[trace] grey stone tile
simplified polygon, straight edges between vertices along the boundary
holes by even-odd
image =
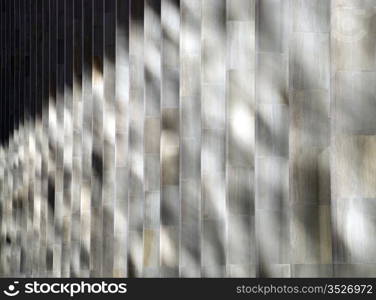
[[[120,277],[124,277],[127,275],[127,271],[128,249],[127,250],[128,232],[124,232],[119,235],[114,235],[114,253],[113,258],[116,263],[114,263],[113,270],[113,277],[117,278]]]
[[[136,196],[140,196],[143,194],[144,188],[143,180],[144,178],[144,161],[142,156],[142,153],[131,152],[130,159],[131,163],[129,167],[129,191],[129,195]]]
[[[102,254],[102,265],[101,276],[113,276],[113,266],[115,261],[114,258],[114,210],[112,202],[111,204],[104,204],[103,209],[103,224],[102,243],[103,247]]]
[[[292,203],[318,204],[320,201],[321,186],[320,185],[320,173],[318,169],[318,164],[320,156],[321,150],[320,148],[313,147],[309,148],[304,148],[304,151],[298,148],[293,148],[290,161],[291,194],[290,192]]]
[[[235,168],[228,165],[227,172],[227,209],[228,213],[235,214],[250,215],[254,215],[254,171],[250,169],[240,168]]]
[[[250,21],[254,20],[255,14],[255,1],[253,0],[248,1],[238,0],[230,0],[228,1],[227,2],[227,20],[249,21]]]
[[[143,259],[143,242],[142,231],[129,230],[128,237],[129,245],[133,245],[129,247],[128,260],[128,276],[133,277],[142,277]]]
[[[145,153],[159,153],[160,147],[161,129],[160,118],[156,117],[157,118],[153,118],[149,117],[145,119],[144,132]]]
[[[336,110],[334,111],[334,115],[336,118],[336,125],[335,130],[339,133],[367,134],[374,134],[376,131],[376,123],[373,112],[375,109],[375,100],[376,92],[373,83],[376,80],[374,72],[337,72],[335,79]]]
[[[189,222],[182,223],[181,228],[180,263],[179,262],[180,274],[181,277],[200,277],[201,271],[201,266],[200,262],[201,254],[201,244],[200,223],[192,220]]]
[[[153,3],[149,1],[148,3],[145,3],[144,14],[144,48],[145,70],[145,111],[146,115],[154,116],[158,116],[160,111],[161,69],[161,34],[160,3],[156,2]]]
[[[374,11],[368,7],[361,5],[361,7],[351,7],[346,5],[342,6],[334,6],[333,19],[333,51],[335,54],[334,68],[337,70],[351,70],[356,71],[375,70],[375,31],[376,21]],[[353,24],[350,28],[347,24]]]
[[[375,248],[376,240],[373,233],[375,221],[375,214],[376,210],[374,198],[359,198],[341,198],[337,199],[337,225],[341,230],[337,232],[338,238],[342,243],[338,245],[343,248],[339,249],[342,253],[342,261],[346,263],[375,263]]]
[[[225,120],[226,102],[224,86],[222,85],[218,85],[206,84],[202,86],[202,96],[201,100],[202,110],[202,125],[201,125],[203,129],[210,129],[214,130],[216,129],[225,128]]]
[[[315,277],[319,278],[326,277],[332,277],[333,275],[333,265],[331,264],[296,264],[292,266],[292,276],[297,278],[302,277],[302,278],[311,277],[309,278]]]
[[[256,276],[256,265],[242,264],[238,265],[230,264],[231,265],[227,265],[228,273],[227,272],[228,277],[235,278],[255,278]]]
[[[148,154],[146,155],[145,156],[145,172],[144,176],[145,184],[145,191],[151,191],[158,190],[160,187],[160,158],[159,154]]]
[[[255,131],[255,113],[254,90],[254,73],[246,71],[228,71],[227,118],[227,126],[228,160],[231,165],[239,167],[248,168],[253,167],[253,156],[255,145],[255,139],[254,135]]]
[[[229,264],[240,265],[255,264],[255,229],[254,218],[247,215],[236,215],[228,214],[228,234],[227,263]]]
[[[319,154],[318,161],[318,172],[319,180],[318,184],[319,194],[319,201],[321,205],[330,204],[331,202],[331,187],[330,164],[330,149],[332,149],[328,147]]]
[[[322,263],[326,264],[331,262],[331,227],[329,206],[306,205],[302,204],[293,205],[291,225],[291,239],[293,264],[313,264]]]
[[[274,264],[287,264],[291,263],[292,254],[291,249],[290,216],[290,212],[287,210],[276,210],[256,209],[256,219],[258,246],[259,260],[261,265]]]
[[[257,209],[265,209],[277,211],[281,211],[289,208],[290,201],[289,192],[289,164],[287,158],[275,157],[261,157],[257,159],[256,174],[256,205]]]
[[[170,0],[166,0],[161,2],[161,15],[162,37],[162,55],[163,63],[169,67],[177,67],[179,64],[179,45],[180,23],[180,17],[179,13],[180,9],[176,2]]]
[[[335,167],[333,175],[334,185],[336,189],[336,193],[337,197],[358,197],[371,198],[375,197],[376,191],[376,185],[374,173],[376,167],[373,157],[376,147],[376,140],[375,136],[359,135],[353,136],[340,136],[336,139],[333,150],[334,152]]]
[[[116,140],[115,144],[116,152],[115,163],[117,167],[126,167],[128,164],[129,157],[128,146],[128,134],[126,133],[116,133]]]
[[[179,110],[176,108],[165,108],[162,112],[162,135],[161,146],[163,151],[163,147],[167,146],[177,146],[179,142],[178,140],[179,132]]]
[[[260,277],[271,278],[290,278],[291,276],[291,265],[287,264],[270,264],[268,263],[260,267],[259,274]]]
[[[161,276],[160,272],[160,268],[156,267],[144,267],[143,270],[143,277],[146,278],[160,278]]]
[[[225,135],[224,130],[203,130],[202,132],[201,169],[203,173],[224,172],[225,170]]]
[[[224,49],[225,45],[225,41],[220,39],[220,37],[214,34],[210,34],[212,35],[203,38],[202,42],[201,65],[201,79],[203,84],[225,84],[225,68],[226,58],[225,51],[220,49]]]
[[[253,70],[255,67],[255,25],[252,21],[247,22],[243,21],[227,21],[227,49],[228,69],[238,69]]]
[[[161,193],[161,218],[160,222],[164,225],[172,225],[177,226],[179,221],[180,211],[179,186],[169,185],[171,186],[162,186]]]
[[[180,14],[181,18],[180,31],[181,42],[180,46],[181,52],[183,55],[188,53],[193,54],[200,54],[200,44],[201,38],[200,34],[201,30],[201,23],[200,25],[201,17],[201,0],[181,0],[180,3]]]
[[[222,277],[224,273],[225,257],[225,225],[223,220],[204,220],[202,224],[203,239],[202,244],[202,252],[203,272],[202,276],[207,277],[213,276],[216,277]]]
[[[201,142],[194,138],[182,138],[181,141],[181,145],[180,150],[181,156],[180,163],[181,171],[180,175],[182,180],[189,179],[196,179],[200,176],[201,164]]]
[[[115,226],[115,231],[125,226],[124,222],[126,222],[124,218],[127,213],[128,205],[128,189],[125,184],[128,179],[128,168],[116,168],[116,181],[115,185],[116,185],[114,212]]]
[[[372,0],[368,0],[356,1],[355,2],[351,0],[336,0],[334,4],[335,4],[336,7],[351,8],[361,8],[368,9],[374,7],[374,4]]]
[[[201,74],[203,83],[207,83],[224,84],[225,80],[225,65],[226,59],[225,48],[226,42],[224,33],[226,26],[226,1],[224,0],[215,1],[211,0],[204,0],[202,3],[201,38],[201,44],[202,50],[201,54],[202,60],[202,72]]]
[[[334,276],[337,277],[352,277],[350,278],[359,277],[375,277],[376,275],[376,265],[367,263],[368,264],[334,264],[333,269],[334,267]]]
[[[330,131],[329,114],[329,110],[330,100],[328,91],[324,90],[312,90],[308,91],[304,90],[305,91],[297,91],[293,93],[291,107],[291,121],[290,126],[293,148],[302,149],[310,146],[325,147],[329,144]]]
[[[161,161],[161,179],[162,185],[177,185],[179,181],[179,146],[172,146],[163,144],[163,140],[162,138]]]
[[[214,0],[203,0],[201,8],[202,12],[202,30],[204,35],[212,33],[216,33],[219,34],[221,29],[224,29],[226,18],[226,0],[222,0],[218,1]]]
[[[155,229],[159,228],[160,222],[160,194],[159,190],[154,192],[147,192],[145,196],[145,201],[144,222],[144,228],[151,229]]]
[[[223,219],[226,209],[225,179],[225,173],[210,173],[202,176],[202,192],[203,218],[214,218]]]
[[[257,130],[257,156],[269,156],[271,155],[283,157],[288,157],[289,149],[289,110],[288,106],[284,104],[280,105],[272,104],[260,104],[258,107]]]
[[[305,89],[328,89],[330,81],[329,76],[330,65],[329,62],[329,34],[325,33],[294,33],[291,42],[291,48],[289,60],[290,60],[290,77],[291,87],[298,90]]]
[[[128,211],[129,220],[128,223],[130,230],[134,230],[134,231],[142,229],[143,225],[143,214],[144,216],[143,209],[143,197],[141,197],[129,196]]]
[[[161,270],[161,277],[166,278],[177,278],[179,274],[179,271],[177,267],[169,268],[171,267],[162,267]]]
[[[224,278],[226,275],[226,266],[224,265],[213,265],[207,266],[209,265],[204,265],[202,268],[202,273],[201,277],[206,278]]]
[[[174,226],[162,226],[160,234],[161,235],[160,240],[160,249],[161,271],[162,277],[178,277],[179,253],[179,232],[178,227]]]
[[[196,74],[200,74],[201,68],[201,57],[197,54],[187,54],[181,57],[180,88],[180,97],[185,97],[200,96],[200,77]]]
[[[201,97],[197,96],[193,96],[191,97],[181,97],[181,103],[180,112],[181,116],[180,120],[181,124],[181,135],[184,137],[194,138],[198,143],[201,138]]]
[[[143,267],[146,268],[154,267],[154,268],[159,266],[159,252],[160,248],[159,241],[159,233],[157,230],[149,229],[144,229],[143,234]]]
[[[162,71],[162,95],[161,102],[162,108],[174,108],[178,107],[179,103],[179,76],[180,72],[178,67],[169,67],[163,64]],[[168,61],[172,58],[168,57]]]
[[[200,278],[201,276],[201,272],[200,268],[195,268],[188,266],[181,266],[180,269],[180,278]]]
[[[330,2],[323,0],[300,0],[296,1],[293,1],[293,31],[314,32],[329,32],[330,23]]]
[[[258,31],[257,33],[259,38],[258,41],[258,51],[275,52],[282,52],[284,48],[284,15],[284,1],[278,0],[263,0],[258,3]]]
[[[190,180],[185,180],[181,181],[180,185],[181,205],[181,222],[187,224],[196,224],[200,221],[201,201],[201,185],[199,179],[194,179]]]
[[[318,241],[319,237],[318,224],[319,219],[318,216],[317,206],[299,205],[295,205],[293,209],[292,221],[291,236],[291,243],[293,251],[293,263],[301,264],[308,263],[319,263],[319,245]]]
[[[227,70],[227,81],[228,117],[231,118],[236,118],[239,114],[239,110],[244,110],[248,112],[246,113],[252,114],[255,109],[255,98],[254,94],[255,88],[255,74],[253,70]]]
[[[288,104],[289,99],[288,92],[288,60],[286,55],[277,53],[264,52],[266,53],[257,53],[257,103],[275,103]]]

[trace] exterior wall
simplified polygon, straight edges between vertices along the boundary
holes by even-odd
[[[365,0],[15,0],[0,0],[0,275],[35,277],[250,277],[375,276],[376,251],[375,228],[376,175],[375,62],[375,3]]]

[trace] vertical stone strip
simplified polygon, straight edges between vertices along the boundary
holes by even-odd
[[[16,61],[15,42],[16,44],[15,35],[15,16],[15,0],[11,6],[11,50],[11,84],[12,90],[10,94],[10,111],[9,109],[10,116],[9,125],[10,131],[10,145],[9,149],[10,155],[10,167],[11,175],[10,179],[11,183],[10,190],[10,200],[11,212],[10,216],[11,224],[12,225],[10,229],[11,243],[10,267],[11,274],[14,278],[16,275],[16,266],[15,262],[16,256],[16,217],[15,200],[16,196],[15,189],[15,183],[17,182],[16,173],[16,158],[15,151],[16,147],[15,144],[17,139],[17,135],[15,132],[14,122],[16,99],[16,88],[15,90],[16,82],[16,72],[15,67]]]
[[[11,133],[7,130],[9,130],[11,122],[11,111],[10,113],[11,102],[13,101],[10,88],[8,88],[6,96],[6,104],[7,116],[5,122],[6,129],[8,132],[6,134],[6,139],[7,139],[5,147],[7,155],[7,160],[5,164],[4,176],[5,180],[4,184],[5,188],[4,198],[5,220],[5,240],[6,246],[4,250],[4,267],[8,274],[12,275],[12,249],[14,241],[12,238],[12,190],[12,172],[11,149]],[[12,7],[10,2],[7,6],[7,22],[8,26],[7,31],[7,54],[6,52],[7,68],[6,70],[8,77],[6,84],[8,87],[12,84],[13,80],[12,73],[11,57],[13,49],[12,50],[11,38],[13,34],[11,31],[12,29],[12,20],[11,15]]]
[[[30,160],[29,165],[30,169],[29,178],[30,186],[29,190],[31,194],[32,199],[29,204],[32,211],[31,223],[32,227],[30,241],[32,256],[32,270],[30,275],[37,276],[38,258],[39,253],[37,248],[38,234],[38,228],[39,226],[37,208],[38,210],[37,191],[36,168],[36,128],[35,124],[36,106],[36,65],[36,7],[35,3],[31,1],[30,4],[30,48],[31,46],[30,57],[30,112],[31,116],[30,125],[29,143],[30,149]]]
[[[48,202],[49,206],[48,221],[50,225],[47,230],[47,277],[53,276],[53,271],[55,234],[55,216],[56,212],[55,207],[56,158],[56,141],[57,131],[56,124],[57,76],[57,72],[56,68],[57,62],[57,5],[56,0],[50,0],[50,27],[49,35],[50,39],[49,44],[49,51],[50,55],[49,60],[49,98],[48,103],[49,135],[48,143],[49,149],[48,174]],[[30,158],[32,154],[30,151]]]
[[[103,89],[104,85],[103,70],[103,41],[104,37],[103,26],[104,15],[103,6],[103,0],[93,0],[93,59],[92,57],[93,68],[92,87],[93,95],[92,101],[93,105],[93,130],[92,167],[91,174],[92,178],[91,195],[91,246],[90,251],[91,263],[90,276],[95,277],[101,276],[102,270],[102,240],[103,220],[102,199],[103,177],[103,108],[104,98]]]
[[[180,6],[181,23],[180,40],[180,134],[180,196],[181,206],[180,211],[181,217],[179,269],[181,277],[201,277],[201,271],[201,166],[201,0],[182,0]]]
[[[72,222],[71,218],[72,196],[72,170],[73,148],[73,37],[73,0],[65,0],[65,41],[64,45],[65,49],[65,63],[64,65],[65,69],[64,80],[65,84],[64,93],[64,147],[63,160],[64,170],[63,199],[62,248],[62,268],[61,272],[62,277],[71,277],[70,265],[71,245],[71,234]]]
[[[201,193],[202,197],[201,208],[202,225],[201,234],[201,272],[203,277],[224,277],[226,273],[226,190],[225,186],[226,152],[225,116],[226,106],[225,86],[226,80],[226,0],[202,0],[201,37],[202,46],[201,51],[202,62],[201,69],[201,130],[202,142],[201,155]]]
[[[41,269],[40,276],[45,277],[47,268],[47,238],[48,226],[51,226],[48,221],[48,215],[49,211],[48,202],[48,169],[49,147],[49,110],[48,106],[49,98],[49,1],[42,0],[41,7],[42,37],[41,36],[42,66],[41,107],[41,121],[42,125],[41,146],[41,200],[42,198],[41,207],[41,242],[40,259]]]
[[[1,227],[0,231],[1,249],[1,253],[5,253],[0,258],[0,269],[1,275],[7,274],[7,264],[5,259],[7,246],[6,239],[6,232],[7,228],[6,219],[6,202],[5,198],[6,184],[6,169],[7,165],[6,158],[7,151],[6,150],[6,119],[7,89],[5,89],[7,81],[6,73],[8,61],[7,58],[7,10],[6,4],[3,0],[0,5],[1,5],[1,81],[1,108],[1,125],[2,123],[1,133],[0,160],[1,168],[0,173],[1,177],[0,188],[1,188],[0,195],[2,200],[0,204],[1,206]]]
[[[255,188],[256,194],[256,217],[257,261],[258,265],[257,276],[262,277],[290,277],[291,273],[290,262],[290,217],[289,184],[289,125],[288,52],[289,29],[291,9],[289,1],[273,0],[257,1],[257,39],[256,90],[257,115],[256,122],[256,184]]]
[[[9,115],[8,123],[9,137],[9,166],[8,171],[9,181],[9,191],[8,198],[9,212],[8,217],[9,231],[10,249],[9,258],[10,268],[9,268],[11,276],[16,276],[15,271],[15,253],[16,237],[15,214],[14,196],[15,170],[15,157],[14,153],[15,149],[14,118],[15,94],[15,28],[14,26],[15,18],[14,14],[15,2],[10,4],[10,36],[10,68],[9,72],[10,76],[10,84],[11,90],[9,94],[9,105],[8,109]]]
[[[57,77],[56,84],[57,88],[56,93],[56,153],[55,162],[56,166],[55,181],[55,225],[54,240],[53,271],[55,277],[61,277],[62,262],[63,220],[63,213],[64,197],[63,193],[64,187],[64,109],[65,77],[65,49],[64,45],[65,29],[65,0],[59,1],[57,3],[57,66],[56,64],[57,72]]]
[[[130,9],[130,26],[129,55],[130,80],[129,109],[129,167],[130,171],[129,178],[129,190],[128,194],[129,200],[129,237],[128,235],[129,242],[128,246],[129,248],[128,277],[142,277],[143,253],[143,218],[144,196],[144,120],[145,116],[144,91],[144,5],[143,1],[132,1]]]
[[[23,164],[24,164],[23,171],[23,198],[22,202],[23,212],[23,219],[22,223],[23,235],[21,243],[23,244],[23,253],[21,257],[21,271],[22,275],[27,276],[30,274],[30,253],[28,239],[30,229],[29,224],[30,215],[29,212],[29,170],[29,137],[30,115],[29,107],[30,75],[30,51],[29,42],[30,41],[29,28],[30,20],[28,0],[23,0],[22,3],[23,34],[24,32],[23,43],[24,58],[23,67],[23,109],[24,113],[23,114],[24,130],[22,138],[24,147]]]
[[[289,47],[289,60],[290,116],[290,139],[289,143],[290,167],[290,184],[291,214],[291,235],[292,277],[332,276],[332,264],[330,211],[329,158],[328,154],[330,133],[329,113],[330,99],[330,59],[329,55],[330,45],[329,35],[330,27],[330,1],[319,0],[315,1],[292,1],[292,29]]]
[[[161,136],[160,144],[161,174],[160,243],[160,253],[161,277],[177,277],[179,274],[179,245],[180,225],[179,176],[180,133],[179,130],[179,90],[180,72],[179,49],[180,19],[180,0],[162,0],[161,5],[161,24],[162,28],[161,45]]]
[[[72,176],[72,191],[71,214],[71,244],[70,273],[71,277],[80,277],[80,255],[81,225],[81,199],[82,177],[82,147],[83,101],[83,94],[82,90],[83,84],[83,35],[83,23],[82,0],[74,0],[73,3],[74,18],[73,25],[73,106],[72,119],[73,133],[73,145]]]
[[[333,102],[331,108],[332,125],[331,158],[333,237],[334,277],[376,277],[375,260],[376,241],[375,236],[375,200],[376,196],[375,173],[376,130],[375,107],[376,88],[374,84],[376,77],[375,51],[376,47],[376,12],[375,3],[368,1],[345,1],[333,0],[332,5],[331,47],[333,88],[332,92]]]
[[[20,160],[21,162],[20,179],[21,184],[20,189],[20,193],[19,206],[21,216],[20,217],[20,271],[19,276],[23,276],[25,273],[25,257],[27,249],[26,231],[27,219],[26,209],[27,203],[27,188],[26,175],[27,165],[25,159],[26,156],[25,137],[26,126],[25,121],[25,77],[26,79],[25,72],[26,61],[25,57],[26,53],[25,48],[25,33],[26,31],[24,27],[25,23],[24,15],[25,13],[25,1],[21,0],[19,6],[20,46],[20,56],[19,60],[20,64],[20,114],[19,121],[21,129],[20,132]]]
[[[115,67],[116,63],[115,58],[116,54],[115,49],[116,33],[115,29],[116,23],[116,0],[104,1],[104,64],[103,68],[104,78],[103,136],[103,179],[104,177],[103,186],[103,240],[102,276],[107,277],[112,277],[113,273],[114,257],[114,205],[116,172],[115,169],[115,135],[116,137],[115,94],[116,90],[115,85]]]
[[[92,81],[92,38],[93,4],[91,0],[83,0],[82,4],[83,24],[83,54],[82,81],[83,105],[82,146],[82,175],[81,198],[81,250],[80,261],[81,277],[88,277],[90,274],[90,262],[91,236],[90,232],[91,224],[91,206],[92,180],[91,176],[92,170],[92,145],[93,141],[92,132],[93,124]]]
[[[9,128],[10,132],[9,151],[10,155],[9,166],[9,180],[10,184],[9,189],[9,198],[10,213],[9,217],[11,226],[9,229],[10,234],[9,234],[11,243],[10,262],[10,272],[11,276],[15,276],[15,254],[16,238],[15,215],[14,202],[15,194],[14,190],[15,176],[15,164],[14,145],[15,141],[14,124],[14,117],[15,95],[15,25],[15,15],[14,10],[15,6],[15,2],[14,0],[10,7],[10,21],[11,26],[10,31],[11,35],[10,40],[10,55],[11,59],[10,68],[10,73],[11,81],[10,79],[11,89],[9,99],[10,100],[9,111]]]
[[[4,29],[5,31],[4,20],[5,15],[4,10],[4,3],[0,1],[0,126],[0,187],[0,199],[3,199],[4,175],[4,150],[3,146],[4,128],[4,119],[5,85],[5,74],[4,70],[6,62],[4,55],[5,54],[4,45]],[[4,252],[3,251],[4,247],[4,237],[3,233],[4,223],[4,207],[3,205],[4,201],[0,201],[0,251]],[[0,258],[0,275],[4,274],[3,263],[2,258]]]
[[[36,52],[36,76],[34,81],[36,97],[35,100],[35,114],[34,118],[35,126],[35,195],[34,209],[35,207],[34,222],[35,238],[36,250],[34,259],[35,267],[35,275],[39,277],[42,267],[40,253],[43,252],[41,241],[42,237],[42,230],[41,226],[42,214],[42,159],[41,155],[42,145],[42,85],[43,64],[42,60],[43,56],[42,41],[42,1],[39,0],[34,3],[36,22],[35,34]]]
[[[20,46],[19,9],[19,0],[15,0],[14,3],[13,13],[14,17],[14,50],[13,70],[14,86],[13,111],[13,126],[14,146],[13,153],[14,157],[13,178],[13,220],[14,240],[12,254],[12,260],[13,276],[19,276],[20,262],[20,200],[20,187],[21,183],[20,172],[21,163],[20,158],[20,137],[19,114],[20,94],[20,60],[19,62],[20,54]]]
[[[130,153],[129,140],[130,134],[129,130],[130,116],[130,80],[129,43],[130,7],[130,0],[116,0],[116,59],[115,57],[116,78],[115,86],[116,90],[115,109],[116,113],[115,117],[116,123],[115,163],[116,167],[115,195],[114,214],[114,262],[113,277],[126,277],[128,274],[128,264],[127,264],[129,249],[129,222],[128,203],[129,181]]]
[[[8,149],[7,127],[8,113],[4,114],[2,120],[4,128],[3,133],[3,141],[2,145],[3,151],[3,161],[2,166],[4,167],[3,176],[2,187],[3,185],[2,195],[4,200],[2,202],[2,235],[1,239],[2,243],[2,254],[1,260],[2,270],[3,274],[9,274],[9,264],[7,258],[9,245],[8,230],[9,225],[7,221],[8,221],[8,210],[7,197],[8,185],[7,187],[8,179],[8,161],[7,157]],[[3,26],[4,34],[3,40],[4,42],[4,49],[2,54],[4,61],[4,74],[8,73],[9,64],[8,53],[9,22],[8,4],[6,1],[3,5],[4,27]],[[4,100],[2,103],[2,108],[7,112],[8,105],[8,101],[9,89],[4,89]],[[4,86],[8,85],[9,76],[4,76]]]
[[[32,42],[31,27],[32,22],[31,17],[31,5],[29,0],[26,0],[25,7],[25,11],[26,17],[25,17],[27,37],[26,46],[27,61],[25,65],[27,72],[25,91],[26,94],[25,105],[27,130],[25,132],[25,151],[29,154],[24,158],[26,159],[27,169],[25,173],[27,180],[27,198],[28,202],[26,207],[27,211],[27,226],[25,227],[28,250],[26,255],[25,270],[25,276],[32,276],[32,256],[33,226],[32,222],[33,214],[33,191],[32,160],[31,156],[32,154],[32,146],[30,137],[32,133],[32,108],[31,103],[32,81],[31,76],[32,72],[31,43]]]
[[[144,10],[144,69],[145,91],[144,97],[145,101],[144,147],[145,159],[144,165],[145,195],[144,212],[143,241],[144,248],[143,267],[143,277],[159,277],[160,275],[160,203],[160,189],[161,185],[160,174],[161,170],[160,161],[161,114],[161,1],[146,0]]]
[[[226,30],[227,34],[226,77],[226,106],[221,108],[221,117],[226,116],[226,209],[225,214],[227,222],[226,229],[226,277],[254,277],[256,273],[255,220],[254,190],[255,166],[254,162],[255,148],[255,114],[256,110],[255,97],[255,1],[249,1],[227,0]],[[218,95],[214,92],[218,89],[213,86],[207,108],[208,113],[219,104],[215,102],[222,98],[222,94]],[[223,121],[213,114],[209,120],[211,125]],[[213,186],[211,202],[215,203],[215,188]]]

